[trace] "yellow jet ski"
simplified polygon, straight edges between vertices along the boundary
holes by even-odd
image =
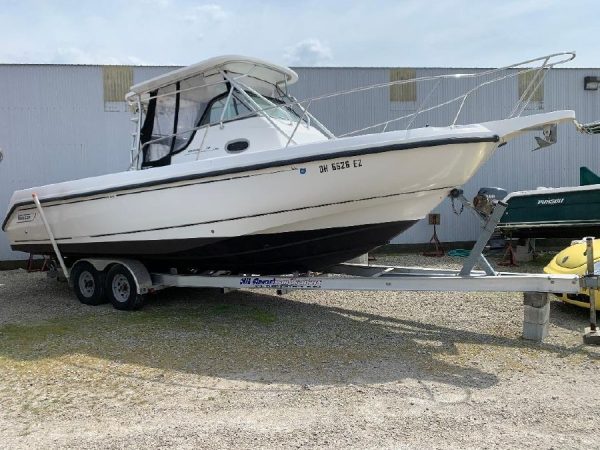
[[[571,246],[563,250],[556,255],[544,269],[544,273],[551,274],[568,274],[585,275],[587,270],[587,266],[586,243],[584,239],[580,241],[573,241]],[[564,302],[586,308],[590,308],[589,289],[582,289],[578,294],[554,294]],[[594,254],[594,272],[600,275],[600,239],[596,239],[593,244]],[[596,309],[600,310],[600,292],[596,292],[595,301],[596,299]]]

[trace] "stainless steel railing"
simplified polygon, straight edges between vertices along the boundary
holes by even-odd
[[[577,54],[573,51],[549,54],[499,68],[467,73],[435,75],[368,85],[321,95],[301,100],[296,99],[282,92],[278,85],[274,85],[288,101],[280,104],[274,104],[263,97],[270,106],[262,107],[255,102],[248,93],[262,97],[259,93],[244,82],[245,78],[252,76],[253,67],[245,74],[233,74],[221,72],[224,80],[178,90],[155,96],[156,98],[211,86],[229,83],[230,87],[225,105],[220,118],[217,122],[197,126],[149,141],[142,145],[139,141],[142,117],[142,94],[130,94],[128,100],[137,104],[138,118],[137,125],[137,151],[132,149],[131,168],[137,168],[141,154],[147,146],[160,141],[206,128],[204,139],[209,127],[218,125],[222,128],[227,124],[224,120],[225,110],[236,90],[245,99],[251,111],[246,114],[236,116],[236,120],[261,115],[286,139],[285,149],[291,144],[295,144],[294,137],[301,123],[306,120],[307,126],[312,124],[330,139],[345,137],[380,128],[379,132],[385,132],[392,123],[407,120],[407,131],[418,117],[425,113],[454,104],[458,105],[453,121],[448,125],[456,126],[467,100],[480,90],[492,84],[527,73],[534,73],[507,118],[520,116],[528,105],[550,69],[556,66],[573,60]],[[435,82],[433,86],[415,111],[344,133],[336,136],[310,113],[309,109],[317,102],[349,95],[413,83],[418,85],[426,82]],[[425,106],[442,82],[462,80],[466,79],[483,80],[473,87],[450,99],[431,106]],[[269,115],[269,110],[278,109],[291,117],[288,110],[299,109],[298,118],[290,134],[277,124],[277,120]],[[146,95],[143,102],[147,102],[153,97]]]

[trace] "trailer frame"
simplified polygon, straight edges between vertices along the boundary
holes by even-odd
[[[327,272],[283,275],[245,274],[234,275],[221,271],[213,271],[196,274],[179,274],[175,268],[167,272],[151,272],[141,261],[125,258],[81,258],[74,262],[69,271],[66,267],[57,245],[53,246],[65,277],[84,303],[79,288],[82,282],[68,277],[78,265],[86,264],[88,280],[90,275],[116,309],[136,309],[142,306],[146,294],[170,287],[207,288],[219,288],[225,291],[240,289],[272,289],[281,295],[296,290],[384,291],[389,292],[411,291],[498,292],[523,292],[525,308],[524,327],[524,337],[541,341],[548,333],[549,310],[548,293],[578,293],[582,288],[598,289],[600,285],[599,278],[592,270],[582,277],[575,275],[537,274],[496,271],[482,253],[507,206],[501,201],[492,201],[487,205],[476,207],[465,198],[462,190],[454,189],[449,194],[451,200],[460,202],[480,219],[481,229],[479,236],[461,269],[450,269],[373,265],[342,263],[329,268]],[[593,238],[589,238],[588,253],[593,253]],[[50,240],[54,243],[52,231],[45,221]],[[57,265],[49,276],[59,276]],[[35,203],[43,217],[43,209],[40,203]],[[484,270],[474,270],[477,265]]]

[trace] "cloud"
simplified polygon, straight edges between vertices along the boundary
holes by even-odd
[[[145,6],[165,8],[171,4],[171,0],[137,0],[139,3]]]
[[[24,0],[0,0],[0,63],[74,62],[99,64],[105,62],[139,63],[130,54],[149,63],[185,65],[202,58],[226,53],[254,55],[261,58],[292,65],[379,66],[419,66],[492,67],[565,48],[578,50],[578,57],[571,66],[598,67],[598,51],[592,37],[600,27],[600,15],[588,13],[597,9],[598,0],[580,0],[577,7],[558,0],[506,0],[502,2],[474,2],[467,0],[447,0],[435,3],[435,9],[429,3],[417,0],[364,2],[335,0],[303,3],[248,0],[107,0],[101,2]],[[145,32],[132,32],[132,17],[144,25]]]
[[[313,38],[309,38],[299,42],[293,46],[287,48],[284,57],[290,65],[298,65],[311,66],[324,64],[332,60],[332,53],[330,48],[317,39]]]
[[[219,5],[214,4],[206,4],[202,5],[196,6],[186,15],[186,20],[193,23],[210,23],[221,22],[227,18],[229,14]]]

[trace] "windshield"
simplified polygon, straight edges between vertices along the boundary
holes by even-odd
[[[283,106],[276,108],[272,106],[283,105],[286,103],[282,100],[271,97],[265,97],[257,95],[252,92],[245,91],[259,107],[261,110],[264,109],[266,114],[273,118],[289,121],[297,121],[300,117],[290,106]]]
[[[246,97],[245,99],[237,92],[230,96],[228,101],[228,95],[225,93],[213,100],[210,104],[207,111],[199,125],[213,125],[221,122],[221,115],[224,122],[240,118],[255,117],[254,111],[256,107],[272,118],[288,121],[296,121],[301,118],[291,107],[287,106],[276,107],[280,105],[285,105],[284,101],[276,98],[258,95],[249,91],[244,91],[252,100],[255,104],[252,109],[248,105],[249,101]],[[222,112],[225,107],[225,113]]]

